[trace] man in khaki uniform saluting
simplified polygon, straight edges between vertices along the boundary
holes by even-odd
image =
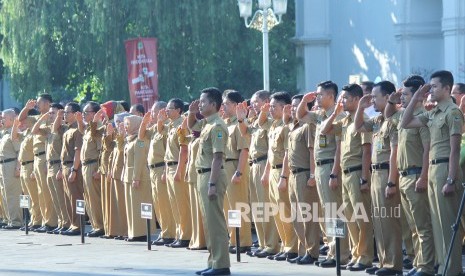
[[[249,137],[242,137],[237,124],[236,109],[237,104],[243,103],[243,99],[239,92],[232,90],[226,90],[223,99],[223,107],[225,122],[228,129],[228,135],[226,151],[226,158],[224,166],[228,179],[231,179],[226,192],[225,205],[225,216],[228,210],[238,210],[243,206],[249,204],[249,197],[248,180],[249,174],[248,157]],[[251,223],[250,222],[249,214],[245,214],[241,217],[240,238],[241,246],[239,250],[243,253],[250,250],[252,243]],[[235,230],[230,229],[230,244],[231,246],[230,253],[236,253],[237,248]]]
[[[331,81],[328,81],[318,84],[316,93],[310,93],[304,96],[297,112],[297,117],[302,121],[316,125],[314,148],[315,164],[315,177],[322,208],[325,213],[325,219],[329,219],[326,214],[330,215],[336,212],[334,208],[338,209],[342,204],[342,188],[340,170],[340,138],[332,133],[322,134],[321,129],[322,123],[334,112],[338,91],[338,85]],[[322,261],[319,265],[321,267],[336,267],[335,239],[328,237],[329,247],[326,260]],[[349,238],[340,238],[341,245],[340,250],[342,263],[348,263],[350,258],[349,243]],[[307,106],[307,102],[312,102],[316,99],[319,107],[321,108],[317,111],[308,111]],[[324,210],[328,208],[331,210]]]
[[[243,137],[250,137],[249,156],[249,164],[250,168],[249,179],[250,201],[254,223],[258,239],[259,247],[257,251],[253,252],[246,252],[250,256],[255,256],[262,258],[274,255],[279,251],[279,237],[273,215],[265,217],[263,211],[271,201],[270,198],[269,187],[262,184],[261,179],[265,169],[267,159],[268,143],[268,131],[264,128],[260,128],[259,123],[258,116],[252,116],[251,113],[259,115],[264,104],[269,103],[270,92],[263,90],[256,91],[251,99],[251,108],[249,111],[249,117],[246,121],[247,111],[247,103],[239,104],[236,109],[239,128]],[[271,119],[266,116],[262,125],[271,125]]]
[[[223,210],[224,198],[227,187],[229,181],[223,168],[228,134],[227,128],[224,122],[219,116],[219,112],[222,101],[222,93],[216,88],[208,88],[203,90],[199,101],[195,101],[190,105],[189,110],[188,125],[191,130],[201,130],[200,141],[196,163],[195,165],[197,170],[201,210],[204,216],[204,228],[207,232],[207,247],[210,254],[208,258],[208,264],[206,269],[196,272],[197,275],[230,275],[230,262],[228,250],[228,232]],[[197,123],[196,115],[199,111],[205,118]]]
[[[400,126],[407,129],[411,128],[428,127],[430,131],[430,150],[429,157],[430,163],[428,173],[428,194],[431,213],[431,218],[436,256],[439,267],[438,272],[442,274],[445,268],[445,262],[452,236],[451,225],[455,223],[458,212],[460,197],[464,190],[460,186],[462,179],[462,173],[459,169],[460,142],[464,120],[462,111],[453,103],[450,93],[454,82],[452,73],[444,70],[434,72],[431,76],[429,84],[423,86],[413,96],[403,115]],[[458,275],[462,273],[461,242],[461,234],[455,241],[446,275]],[[416,104],[424,100],[429,92],[433,101],[437,101],[437,106],[429,111],[414,116]]]
[[[39,202],[43,220],[43,227],[36,230],[38,232],[44,232],[54,230],[58,224],[58,216],[53,203],[51,189],[48,185],[47,180],[47,175],[46,144],[46,137],[41,135],[34,135],[33,142],[33,150],[35,158],[34,161],[34,176],[38,184]],[[38,110],[41,116],[49,111],[50,105],[53,101],[52,97],[48,94],[40,94],[37,100],[29,100],[19,115],[19,120],[22,121],[27,118],[27,113],[37,105]]]
[[[348,221],[348,229],[351,240],[352,248],[352,259],[345,267],[351,271],[361,271],[372,267],[373,253],[374,249],[373,242],[373,226],[372,222],[370,186],[371,147],[372,135],[368,132],[360,133],[356,131],[354,121],[355,115],[360,98],[363,97],[363,90],[358,84],[352,84],[344,87],[341,97],[342,105],[338,102],[334,111],[328,119],[323,124],[321,128],[321,133],[325,134],[331,131],[341,136],[341,163],[342,189],[343,202],[346,207],[344,213]],[[344,110],[347,114],[342,120],[335,121]],[[365,119],[369,118],[365,115]]]
[[[358,132],[373,132],[372,171],[372,188],[371,188],[373,211],[373,220],[374,230],[380,264],[380,268],[375,267],[367,269],[367,272],[374,272],[378,275],[390,275],[398,273],[402,273],[402,247],[400,213],[400,195],[398,187],[398,172],[396,163],[397,143],[397,129],[393,123],[384,117],[384,113],[367,121],[364,120],[364,114],[365,108],[369,107],[372,103],[376,111],[383,112],[388,102],[388,98],[390,94],[395,92],[395,87],[390,81],[382,81],[374,85],[372,95],[365,95],[359,102],[355,118],[355,127]]]

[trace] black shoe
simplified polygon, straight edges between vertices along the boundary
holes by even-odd
[[[246,253],[246,252],[251,250],[251,247],[247,246],[243,246],[245,247],[240,247],[240,248],[239,252],[242,253]],[[236,247],[233,247],[228,251],[232,254],[236,254]]]
[[[3,226],[2,229],[9,230],[17,230],[21,228],[22,227],[18,226],[6,225],[7,226]]]
[[[179,241],[176,239],[174,239],[172,243],[168,243],[164,245],[167,247],[171,247],[171,245],[173,245],[177,243]]]
[[[258,249],[255,251],[247,251],[246,254],[247,255],[251,257],[255,257],[255,254],[259,253],[263,250],[262,249]]]
[[[190,248],[188,249],[194,251],[203,250],[207,250],[207,247],[192,247],[194,248]]]
[[[18,230],[25,231],[26,227],[24,226],[23,226]]]
[[[161,238],[157,240],[153,242],[152,241],[152,245],[155,245],[160,246],[173,243],[175,239],[171,238]]]
[[[76,236],[81,234],[81,233],[80,229],[75,229],[73,230],[63,231],[59,233],[66,236]]]
[[[258,248],[259,246],[259,242],[258,241],[254,241],[252,244],[252,245],[254,248]]]
[[[57,227],[49,231],[46,231],[47,234],[54,234],[54,232],[61,229],[61,227]]]
[[[203,275],[207,276],[220,275],[231,275],[230,269],[228,268],[214,269],[212,268],[200,274]]]
[[[125,239],[125,241],[130,242],[142,242],[147,241],[147,236],[145,235],[143,236],[139,236],[131,238],[129,238],[129,237]]]
[[[402,275],[402,271],[401,270],[399,271],[392,269],[385,268],[381,268],[375,272],[376,275],[383,276],[389,276]]]
[[[430,274],[425,272],[417,272],[414,274],[411,275],[418,276],[435,276],[434,274]],[[463,275],[462,273],[461,275]]]
[[[104,235],[105,234],[103,230],[98,230],[96,231],[90,232],[86,234],[86,236],[91,237],[99,237]]]
[[[290,252],[286,253],[286,261],[290,262],[289,261],[289,260],[294,259],[298,257],[298,254],[296,253],[288,253]]]
[[[262,251],[261,251],[257,253],[254,254],[255,257],[260,258],[265,258],[269,256],[273,256],[275,255],[274,253],[270,253],[264,250]]]
[[[285,260],[285,256],[285,252],[280,252],[278,253],[273,256],[268,256],[267,259],[274,260],[278,260],[282,255],[284,258],[283,260]],[[276,259],[277,257],[278,259]]]
[[[357,263],[351,266],[348,266],[347,270],[348,269],[350,271],[363,271],[367,269],[372,267],[373,266],[368,266],[361,263]]]
[[[413,268],[413,264],[412,260],[411,260],[407,258],[404,258],[402,264],[403,262],[403,267],[406,269],[411,269]]]
[[[367,268],[365,271],[365,272],[371,275],[375,275],[373,274],[377,273],[375,272],[381,268],[374,266],[370,268]]]
[[[297,256],[296,258],[288,259],[286,260],[290,263],[294,263],[293,264],[295,263],[299,260],[303,258],[303,256]]]
[[[299,265],[304,265],[313,264],[316,260],[317,262],[317,258],[313,258],[313,257],[307,254],[305,255],[300,259],[295,262]]]
[[[212,268],[208,268],[198,271],[195,272],[196,275],[201,275],[202,273],[207,271],[211,269]]]
[[[4,227],[2,226],[6,226],[9,224],[2,222],[0,222],[0,228]]]
[[[63,227],[57,230],[55,230],[53,234],[60,234],[62,230],[63,231],[67,231],[70,229],[66,227]]]
[[[341,269],[344,270],[349,270],[350,268],[351,267],[355,265],[355,262],[351,261],[345,265],[341,265]]]
[[[108,235],[104,235],[100,236],[100,238],[105,239],[114,239],[115,237],[116,236]]]
[[[336,267],[336,260],[332,259],[327,259],[323,261],[319,264],[319,267],[325,268],[329,268]]]
[[[33,225],[30,227],[29,228],[30,231],[34,231],[40,228],[42,226],[40,225]]]
[[[113,239],[118,240],[124,240],[128,237],[124,236],[117,236]]]
[[[325,244],[326,245],[321,246],[319,250],[320,255],[322,255],[326,256],[329,250],[329,246]]]
[[[413,268],[410,270],[405,274],[403,275],[407,276],[411,276],[416,275],[417,271],[416,268]]]
[[[172,243],[170,247],[173,248],[187,248],[189,246],[190,240],[179,240],[175,243],[173,245]]]
[[[47,226],[43,225],[45,226],[42,226],[34,230],[34,232],[41,233],[43,233],[41,232],[45,230],[43,229]]]

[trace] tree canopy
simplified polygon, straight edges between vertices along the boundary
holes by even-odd
[[[262,88],[262,36],[260,32],[246,28],[237,8],[237,1],[193,0],[62,0],[57,2],[52,0],[2,0],[0,9],[1,55],[5,68],[5,72],[11,83],[12,95],[22,103],[44,91],[51,93],[56,98],[61,100],[82,99],[88,91],[93,92],[93,100],[129,99],[124,41],[136,37],[156,37],[158,41],[159,92],[162,100],[177,97],[187,100],[197,98],[202,87],[215,86],[221,89],[233,88],[249,96],[255,91]],[[292,92],[296,86],[296,60],[295,47],[289,39],[295,34],[294,2],[289,0],[287,14],[283,16],[283,23],[270,30],[270,85],[272,90],[286,90]]]

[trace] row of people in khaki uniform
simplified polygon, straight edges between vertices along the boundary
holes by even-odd
[[[92,102],[88,103],[81,114],[78,104],[68,103],[64,110],[52,102],[48,95],[39,96],[38,105],[41,115],[34,118],[26,116],[36,103],[30,100],[16,121],[13,109],[5,111],[3,139],[12,141],[2,151],[2,178],[4,183],[11,179],[6,163],[15,166],[18,158],[21,169],[22,191],[31,195],[33,205],[31,209],[32,226],[42,226],[42,230],[69,235],[78,234],[80,229],[72,202],[85,198],[92,229],[88,236],[125,237],[129,241],[145,240],[145,225],[139,214],[141,202],[152,202],[162,231],[154,244],[197,249],[208,247],[211,253],[207,269],[201,275],[221,275],[229,273],[229,252],[242,251],[254,257],[284,260],[299,264],[317,264],[321,267],[335,267],[335,241],[325,235],[325,224],[305,217],[304,203],[319,207],[321,217],[333,203],[338,207],[345,203],[344,214],[350,220],[362,207],[367,217],[348,221],[349,238],[341,239],[341,258],[347,269],[353,271],[367,270],[369,274],[388,275],[402,273],[402,239],[414,265],[409,275],[433,275],[435,264],[441,272],[451,235],[449,229],[458,210],[460,170],[453,170],[459,149],[454,141],[462,133],[463,115],[450,97],[454,77],[447,71],[439,71],[431,76],[430,86],[420,76],[411,76],[405,81],[401,92],[396,92],[393,83],[385,81],[376,84],[370,95],[363,96],[363,88],[357,85],[344,86],[338,100],[338,86],[331,81],[320,83],[316,92],[292,97],[284,91],[271,95],[266,91],[258,91],[253,95],[249,108],[237,91],[227,91],[218,99],[218,89],[205,89],[200,100],[190,105],[188,118],[182,118],[183,102],[178,99],[156,103],[143,118],[124,112],[120,103],[112,102],[100,106]],[[231,229],[224,233],[227,210],[249,205],[251,213],[244,213],[240,234],[242,247],[236,249],[235,232]],[[203,164],[204,153],[223,153],[218,183],[211,182],[214,160],[210,155]],[[456,244],[447,275],[457,275],[461,270],[460,247]],[[324,237],[330,247],[325,261],[318,262],[320,237]],[[437,107],[427,113],[422,106],[425,94],[430,90]],[[266,208],[271,205],[280,206],[274,216],[265,217],[253,207]],[[254,221],[259,247],[256,251],[249,251],[252,244],[250,216]],[[375,210],[395,210],[402,205],[402,216],[381,217]],[[212,186],[220,206],[206,207]],[[213,130],[212,142],[224,145],[212,150],[203,148]],[[374,235],[380,266],[372,267]],[[369,119],[364,110],[370,106],[382,114]],[[19,207],[16,217],[9,225],[16,227],[21,224]],[[2,195],[12,195],[7,185],[3,185]],[[20,155],[6,155],[9,146]],[[4,199],[2,206],[16,206]],[[293,213],[297,215],[291,223],[285,219],[291,217]],[[396,104],[401,104],[405,110],[397,110]],[[41,176],[45,177],[44,188],[40,182]],[[218,113],[223,120],[218,124]],[[34,158],[25,154],[33,152]],[[316,101],[317,108],[311,106]]]

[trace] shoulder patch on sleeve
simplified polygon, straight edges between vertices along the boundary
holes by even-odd
[[[137,146],[141,148],[145,147],[144,146],[144,141],[142,140],[138,140],[137,142]]]

